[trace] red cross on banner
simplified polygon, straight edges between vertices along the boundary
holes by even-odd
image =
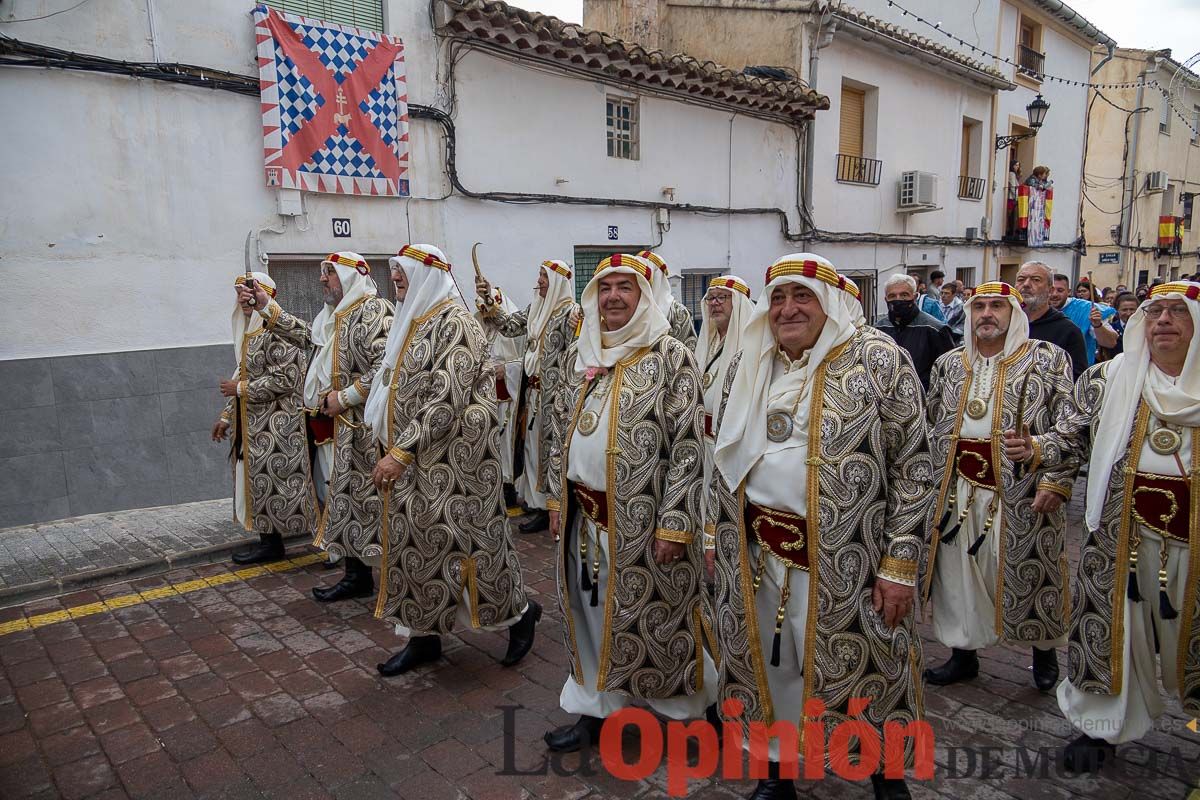
[[[266,185],[320,192],[396,197],[409,195],[409,134],[403,44],[398,38],[363,29],[282,13],[259,4],[253,11],[260,78]]]

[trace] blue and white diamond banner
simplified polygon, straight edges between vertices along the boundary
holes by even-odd
[[[261,88],[266,185],[320,192],[396,197],[409,195],[409,153],[407,96],[403,45],[400,39],[371,31],[280,12],[259,4],[253,11]]]

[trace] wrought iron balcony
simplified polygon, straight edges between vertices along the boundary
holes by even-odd
[[[1024,45],[1018,45],[1018,57],[1019,71],[1023,74],[1040,81],[1044,75],[1045,54],[1044,54]]]
[[[880,180],[882,161],[875,159],[841,154],[837,154],[836,180],[840,182],[868,185],[878,185]]]
[[[978,177],[964,176],[959,176],[958,197],[963,199],[982,200],[984,196],[986,184],[986,179]]]

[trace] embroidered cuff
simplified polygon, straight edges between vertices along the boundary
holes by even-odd
[[[881,560],[877,572],[877,576],[893,582],[911,586],[915,586],[917,575],[917,561],[908,559],[902,559],[884,555]]]
[[[1047,490],[1059,495],[1065,500],[1069,501],[1072,496],[1072,488],[1060,485],[1044,480],[1038,483],[1037,490]]]
[[[365,400],[369,390],[363,386],[361,379],[356,379],[350,386],[342,391],[339,399],[342,403],[347,408],[359,405]]]
[[[241,397],[245,397],[248,386],[248,382],[244,380],[238,382],[236,386],[236,394],[239,398]]]
[[[260,309],[259,313],[264,319],[267,328],[272,328],[277,322],[282,313],[282,307],[272,298],[265,308]]]
[[[655,533],[655,538],[664,541],[685,544],[690,544],[695,536],[689,532],[658,528]]]
[[[547,510],[554,512],[561,512],[561,506],[558,500],[553,498],[547,498],[546,502]]]
[[[397,447],[394,447],[389,450],[389,455],[393,457],[398,462],[406,466],[411,465],[415,460],[415,456],[407,451]]]

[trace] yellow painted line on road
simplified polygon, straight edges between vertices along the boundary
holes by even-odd
[[[327,556],[323,553],[314,553],[265,565],[246,568],[139,592],[114,597],[57,611],[20,618],[0,623],[0,636],[128,607],[170,596],[176,596],[237,581],[296,569],[325,560]]]

